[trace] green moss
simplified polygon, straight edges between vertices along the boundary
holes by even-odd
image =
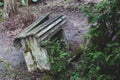
[[[0,22],[3,22],[4,20],[1,16],[0,18]]]

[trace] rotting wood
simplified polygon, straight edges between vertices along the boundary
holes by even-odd
[[[24,52],[23,53],[26,63],[28,70],[28,71],[33,72],[31,71],[36,71],[40,70],[38,71],[50,70],[50,64],[46,48],[44,47],[42,47],[42,42],[46,40],[48,40],[55,37],[52,37],[58,33],[60,34],[59,36],[56,36],[61,38],[61,34],[62,36],[64,36],[62,32],[63,32],[62,27],[67,21],[65,17],[63,15],[59,15],[54,17],[47,20],[45,19],[49,16],[47,15],[45,15],[47,16],[42,19],[39,20],[43,21],[40,25],[40,23],[38,20],[36,24],[35,22],[29,26],[19,34],[16,37],[14,43],[16,44],[20,44],[17,46],[21,45],[23,49]]]
[[[36,37],[40,37],[50,30],[52,29],[53,30],[55,26],[56,28],[56,25],[63,21],[63,18],[61,18],[57,20],[53,23],[47,27],[43,30],[39,32],[34,36]]]
[[[38,38],[38,43],[45,40],[49,40],[52,36],[56,34],[57,32],[62,31],[61,34],[62,36],[63,34],[63,39],[65,39],[63,31],[61,28],[67,21],[68,20],[63,20],[62,22],[53,28],[51,29],[53,30],[48,31],[44,34],[45,35],[40,37],[42,38]],[[60,36],[59,35],[59,37],[60,37]]]
[[[48,61],[48,57],[46,49],[45,49],[41,47],[37,46],[36,39],[32,37],[28,37],[30,38],[26,38],[22,40],[22,45],[24,46],[23,50],[24,48],[24,53],[23,54],[27,65],[28,71],[44,70],[50,70],[50,63]]]
[[[38,26],[43,23],[47,20],[49,19],[49,17],[50,13],[48,13],[44,15],[37,19],[37,20],[27,27],[20,33],[16,36],[14,42],[14,46],[19,49],[19,48],[23,46],[21,44],[20,41],[21,43],[21,38],[25,38],[26,37],[25,33],[26,34]]]
[[[43,30],[43,29],[47,27],[51,24],[53,24],[53,22],[62,17],[62,15],[58,15],[60,16],[57,16],[53,18],[49,19],[49,20],[42,24],[37,27],[29,32],[30,33],[24,34],[27,36],[32,36]]]
[[[39,25],[43,23],[47,20],[49,19],[49,17],[50,13],[46,13],[48,14],[42,16],[39,18],[34,22],[26,28],[19,34],[15,37],[18,38],[16,37],[21,38],[19,37],[23,38],[26,37],[25,34],[37,27]]]

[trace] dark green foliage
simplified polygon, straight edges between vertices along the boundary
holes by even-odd
[[[82,57],[83,61],[81,62],[82,66],[82,73],[85,80],[120,80],[120,75],[119,77],[120,71],[120,4],[120,0],[103,0],[102,2],[96,5],[91,7],[90,9],[86,8],[85,9],[86,13],[87,11],[87,15],[89,18],[89,22],[92,23],[96,23],[96,24],[91,26],[90,30],[87,37],[89,38],[89,43],[86,47],[88,48],[85,48],[85,55],[84,53]]]
[[[1,8],[4,4],[4,0],[0,0],[0,6]]]
[[[0,6],[1,8],[4,4],[4,2],[0,2]]]
[[[53,80],[67,80],[65,79],[66,77],[67,72],[66,74],[67,66],[69,62],[70,53],[68,51],[67,53],[67,48],[65,47],[68,47],[64,45],[62,40],[57,40],[51,41],[47,40],[49,41],[45,41],[41,44],[46,45],[48,46],[46,47],[48,50],[49,55],[49,59],[51,66],[51,70],[53,78]]]
[[[4,2],[4,0],[0,0],[0,2]]]

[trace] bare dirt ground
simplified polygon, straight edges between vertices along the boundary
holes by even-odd
[[[15,69],[11,71],[9,70],[12,70],[8,68],[4,70],[3,65],[4,64],[0,64],[0,80],[42,80],[41,77],[42,77],[46,74],[43,73],[41,74],[35,73],[31,73],[27,72],[27,68],[26,67],[24,58],[22,54],[22,50],[21,49],[19,50],[15,49],[13,45],[13,40],[14,36],[18,34],[21,30],[29,24],[32,23],[24,16],[26,15],[21,14],[21,15],[17,15],[17,18],[10,19],[7,21],[0,23],[0,58],[1,58],[5,61],[9,63]],[[48,0],[47,3],[47,5],[38,4],[32,5],[30,7],[30,12],[33,14],[32,21],[34,21],[36,16],[37,19],[39,15],[44,14],[50,12],[51,12],[51,15],[60,14],[62,14],[66,16],[68,21],[66,25],[62,28],[65,30],[65,34],[68,41],[70,45],[71,51],[75,51],[75,50],[82,42],[82,36],[88,31],[89,27],[88,25],[87,27],[87,19],[88,18],[84,17],[84,12],[80,11],[78,8],[79,3],[76,3],[77,0],[75,2],[74,0],[71,2],[66,1],[62,0],[57,0],[53,2],[50,0]],[[25,13],[25,7],[21,7],[23,8],[20,8],[20,12],[23,13],[21,12]],[[22,17],[20,16],[22,15]]]

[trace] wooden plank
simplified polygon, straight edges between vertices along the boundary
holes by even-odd
[[[22,47],[21,43],[21,39],[26,37],[26,35],[24,34],[26,34],[36,27],[41,24],[45,21],[48,20],[50,13],[45,14],[44,16],[42,16],[30,25],[23,30],[23,31],[16,36],[13,42],[14,42],[14,46],[19,49],[21,47]]]
[[[58,19],[62,17],[62,15],[58,15],[58,16],[52,18],[48,20],[42,24],[38,26],[36,26],[38,27],[34,29],[25,35],[29,36],[33,36],[37,33],[41,31],[48,26]]]
[[[32,37],[31,39],[31,37],[29,38],[30,42],[30,47],[32,51],[32,54],[35,58],[37,64],[37,68],[41,70],[50,70],[50,64],[48,60],[49,60],[48,57],[46,49],[43,48],[38,46],[37,41],[36,39]]]
[[[37,38],[44,34],[51,29],[61,22],[63,19],[61,18],[57,20],[53,23],[47,27],[43,30],[36,34],[35,35],[36,39]]]
[[[24,53],[23,54],[27,65],[28,71],[32,72],[31,71],[43,70],[41,71],[46,70],[50,70],[50,65],[49,60],[46,49],[42,48],[39,47],[35,38],[31,37],[27,38],[26,39],[22,41],[22,45],[24,46]]]
[[[49,17],[50,13],[45,14],[44,16],[42,16],[30,25],[24,29],[21,33],[16,36],[16,38],[25,38],[27,36],[25,34],[29,32],[35,28],[39,25],[43,23],[44,22],[49,19]]]
[[[29,72],[36,70],[37,68],[35,63],[33,59],[34,59],[32,55],[31,56],[31,51],[30,51],[28,46],[30,46],[29,43],[29,42],[28,38],[24,39],[23,38],[22,43],[24,51],[23,55],[25,59],[27,65],[28,71],[31,71]]]
[[[63,21],[50,30],[45,33],[44,35],[39,38],[38,39],[38,43],[41,44],[39,43],[45,40],[49,39],[53,36],[59,31],[61,30],[63,25],[67,22],[67,20],[63,20]],[[63,35],[62,33],[61,35]]]

